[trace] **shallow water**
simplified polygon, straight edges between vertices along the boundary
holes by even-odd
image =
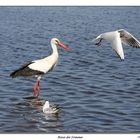
[[[96,48],[91,40],[101,33],[122,28],[126,29],[139,39],[140,39],[140,31],[139,27],[140,19],[140,7],[0,7],[0,48],[1,53],[0,58],[0,86],[0,132],[17,133],[40,133],[71,132],[89,132],[93,133],[98,132],[140,132],[140,78],[139,74],[140,70],[140,50],[126,46],[124,47],[125,57],[125,61],[121,61],[110,47],[110,44],[104,42],[100,48]],[[12,79],[9,74],[23,64],[29,61],[45,57],[51,53],[50,43],[49,43],[52,37],[57,37],[71,48],[71,52],[66,52],[60,48],[59,51],[59,62],[56,68],[41,80],[41,95],[39,99],[28,98],[33,95],[33,86],[35,82],[35,79],[20,78]],[[45,115],[42,111],[42,106],[46,99],[53,103],[59,105],[60,109],[60,113],[56,115]]]

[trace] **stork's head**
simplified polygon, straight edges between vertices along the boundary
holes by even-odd
[[[69,49],[66,45],[63,45],[65,44],[60,41],[58,41],[60,40],[56,38],[52,38],[51,43],[52,44],[53,44],[57,46],[59,46],[66,50],[70,50]]]

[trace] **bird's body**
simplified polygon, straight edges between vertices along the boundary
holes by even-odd
[[[56,105],[50,105],[49,101],[46,101],[44,105],[43,106],[43,112],[46,114],[54,114],[59,112],[59,107]]]
[[[14,78],[20,76],[28,77],[29,76],[33,76],[37,78],[36,85],[35,83],[34,90],[34,96],[36,96],[36,87],[38,87],[38,95],[39,97],[40,90],[39,81],[43,75],[52,70],[54,70],[52,69],[56,66],[58,59],[58,52],[57,47],[58,45],[67,50],[69,48],[67,47],[56,38],[53,38],[51,41],[52,53],[51,55],[42,59],[32,61],[24,65],[20,68],[10,74],[11,77]]]
[[[124,58],[124,53],[123,49],[122,44],[123,43],[136,48],[140,48],[140,43],[135,37],[125,30],[124,29],[120,29],[120,30],[113,31],[111,32],[107,32],[99,35],[94,41],[98,41],[99,42],[95,44],[99,46],[101,42],[103,39],[111,43],[112,47],[120,58],[123,60]]]

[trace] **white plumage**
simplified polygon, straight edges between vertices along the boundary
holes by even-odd
[[[52,54],[52,55],[46,58],[39,60],[32,61],[35,63],[30,64],[29,67],[30,69],[40,71],[46,73],[53,67],[53,69],[56,64],[58,59],[58,55],[56,56]]]
[[[54,114],[59,112],[59,108],[58,107],[54,105],[50,105],[49,101],[46,101],[44,105],[43,106],[43,112],[46,114]]]

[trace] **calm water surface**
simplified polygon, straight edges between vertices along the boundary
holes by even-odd
[[[98,132],[140,132],[140,50],[126,46],[124,47],[125,57],[125,61],[121,61],[116,55],[110,47],[110,44],[104,42],[100,48],[96,48],[91,40],[101,33],[122,28],[126,29],[133,34],[140,40],[140,7],[0,7],[0,77],[0,132],[19,133],[39,133],[72,132],[89,132],[93,133]],[[59,51],[60,56],[58,64],[54,71],[47,74],[41,81],[41,95],[39,99],[29,99],[28,97],[32,96],[35,79],[20,78],[12,79],[9,74],[23,64],[29,61],[45,57],[51,53],[50,41],[52,37],[57,37],[71,48],[71,52],[66,52],[60,48]],[[60,113],[57,115],[45,115],[42,111],[42,106],[46,99],[53,103],[59,105],[60,109]]]

